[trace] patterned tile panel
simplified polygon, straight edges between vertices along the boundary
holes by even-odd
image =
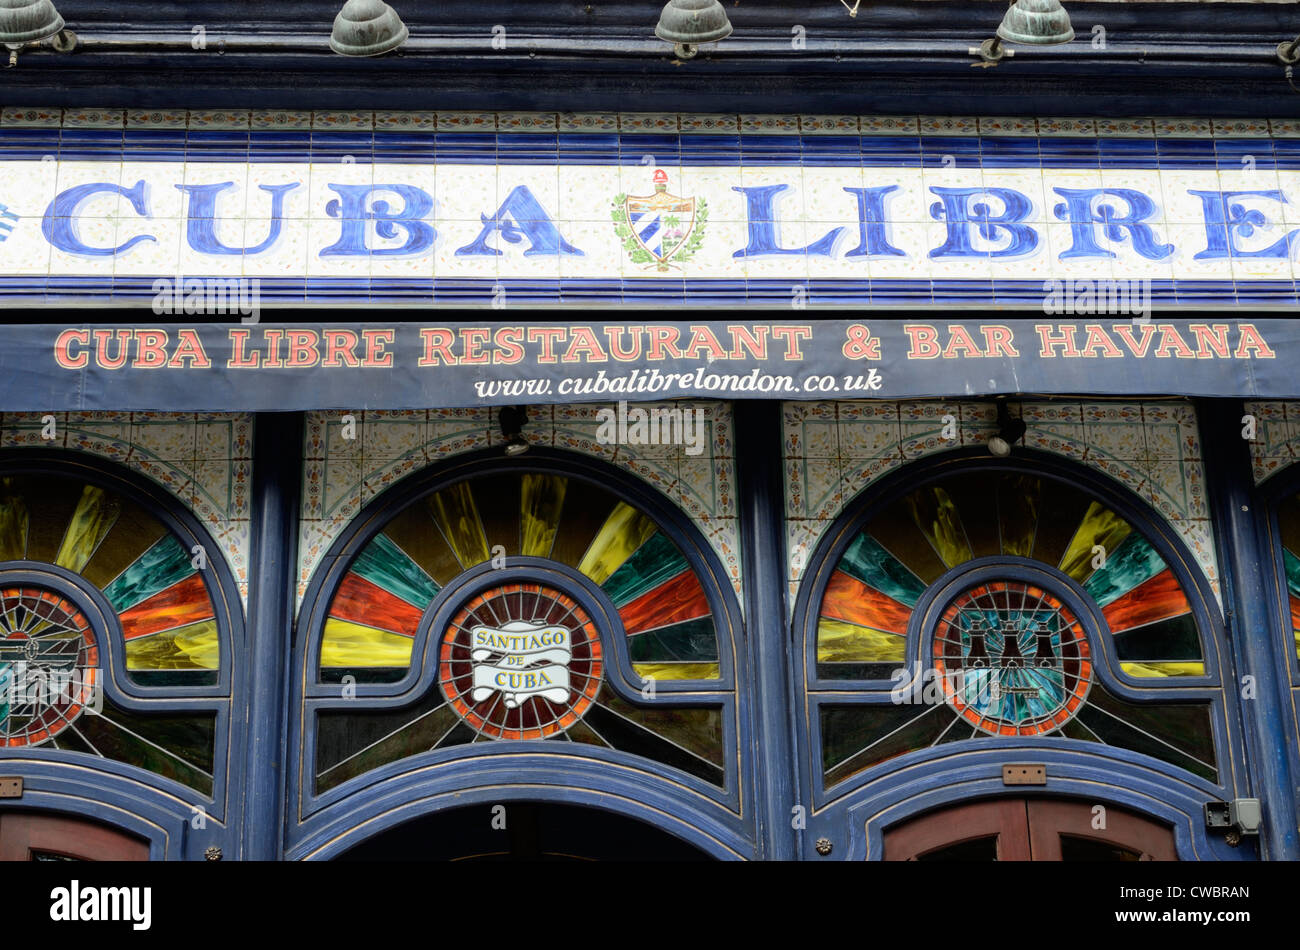
[[[1300,402],[1271,401],[1267,402],[1246,402],[1245,412],[1254,418],[1255,438],[1250,442],[1256,486],[1293,464],[1300,458]],[[1243,433],[1247,424],[1243,420]]]

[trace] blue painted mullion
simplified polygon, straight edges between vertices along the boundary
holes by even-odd
[[[1212,451],[1205,451],[1206,492],[1215,529],[1227,620],[1226,631],[1237,672],[1224,682],[1228,708],[1238,710],[1246,740],[1248,788],[1238,788],[1237,795],[1260,797],[1264,819],[1260,842],[1262,856],[1274,860],[1300,859],[1300,832],[1297,828],[1296,786],[1292,769],[1292,736],[1283,713],[1289,707],[1287,658],[1279,653],[1283,635],[1268,604],[1263,565],[1273,565],[1259,539],[1266,509],[1255,496],[1249,447],[1240,434],[1244,403],[1237,399],[1197,401],[1201,444]],[[1253,699],[1237,698],[1243,676],[1253,676],[1255,692]]]
[[[793,808],[799,804],[811,812],[811,795],[799,787],[799,770],[794,767],[798,742],[795,720],[793,650],[785,596],[786,580],[783,510],[781,403],[767,400],[734,403],[736,444],[746,463],[737,466],[738,499],[745,594],[745,647],[748,652],[749,684],[737,687],[749,689],[753,728],[751,763],[755,792],[759,857],[770,860],[794,860],[802,853],[802,832],[792,828]]]
[[[246,716],[241,729],[236,725],[236,748],[243,748],[245,763],[239,857],[248,860],[276,860],[282,857],[285,838],[286,746],[296,564],[296,547],[304,418],[302,413],[258,413],[254,422],[254,466],[252,476],[252,549],[250,561],[249,619],[246,658],[248,665]]]

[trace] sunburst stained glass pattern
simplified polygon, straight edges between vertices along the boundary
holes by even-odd
[[[461,573],[499,553],[545,558],[573,567],[602,588],[619,611],[635,672],[660,680],[708,680],[720,677],[716,629],[705,589],[680,549],[647,513],[593,484],[546,472],[522,472],[457,482],[411,504],[391,519],[351,564],[331,603],[320,647],[321,680],[334,683],[351,674],[361,683],[399,680],[410,666],[413,640],[423,614],[440,590]]]
[[[352,561],[331,601],[320,645],[320,679],[329,683],[351,674],[359,682],[394,682],[409,672],[415,633],[437,595],[468,569],[499,553],[540,558],[570,567],[599,587],[617,611],[635,674],[655,681],[720,679],[718,631],[705,587],[681,549],[648,513],[595,483],[551,472],[523,471],[470,479],[418,499],[393,516]],[[720,788],[726,784],[723,705],[676,706],[662,693],[653,707],[624,700],[608,683],[607,657],[594,620],[571,593],[546,584],[516,581],[483,590],[454,605],[447,629],[430,632],[436,639],[437,685],[417,702],[399,710],[322,709],[317,715],[316,790],[319,794],[380,766],[421,753],[475,742],[532,740],[616,750],[649,759]]]
[[[213,602],[195,557],[159,519],[131,500],[103,487],[55,474],[23,475],[0,478],[0,561],[44,561],[72,571],[102,591],[121,622],[128,677],[143,685],[205,685],[217,682],[221,651]]]
[[[1003,555],[1029,558],[1059,570],[1081,584],[1102,610],[1124,672],[1136,677],[1160,678],[1204,675],[1205,667],[1200,637],[1185,592],[1154,546],[1128,521],[1074,485],[1020,473],[968,472],[919,487],[875,515],[852,540],[834,568],[820,606],[817,639],[817,672],[824,679],[888,679],[903,659],[908,624],[921,593],[949,569],[979,557]]]
[[[1277,513],[1282,548],[1283,566],[1288,597],[1287,602],[1291,628],[1298,657],[1300,657],[1300,494],[1285,499],[1280,503]]]

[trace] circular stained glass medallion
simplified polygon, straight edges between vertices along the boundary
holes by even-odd
[[[73,602],[59,593],[37,587],[25,585],[0,588],[0,745],[9,747],[41,745],[72,725],[90,703],[97,684],[99,652],[95,636],[85,616]]]
[[[1028,736],[1048,734],[1060,728],[1076,714],[1087,697],[1093,674],[1087,637],[1077,617],[1063,601],[1048,591],[1024,581],[990,581],[967,588],[948,602],[932,636],[932,660],[948,704],[978,729],[991,735]]]
[[[444,696],[466,724],[478,734],[497,739],[540,739],[565,731],[582,717],[599,691],[603,665],[599,636],[589,614],[572,598],[557,589],[530,583],[510,583],[475,594],[457,611],[444,632],[440,652],[439,681]]]

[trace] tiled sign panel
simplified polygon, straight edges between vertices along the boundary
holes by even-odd
[[[892,127],[798,120],[637,123],[505,123],[410,123],[397,130],[378,122],[252,125],[244,120],[88,127],[0,124],[0,292],[11,297],[152,299],[160,277],[258,278],[263,302],[630,303],[668,302],[938,304],[968,301],[1041,307],[1047,281],[1146,280],[1154,303],[1289,305],[1297,301],[1293,267],[1300,222],[1300,141],[1260,123],[1244,128],[1091,123],[1044,131],[1043,120],[896,120]]]

